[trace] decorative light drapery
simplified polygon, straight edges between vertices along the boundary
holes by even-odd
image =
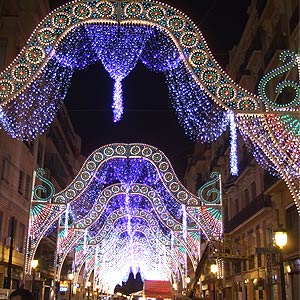
[[[91,25],[85,27],[88,36],[92,45],[92,50],[94,50],[104,66],[104,67],[114,81],[113,103],[112,107],[114,116],[113,121],[117,122],[121,119],[123,112],[122,81],[135,67],[138,61],[146,43],[152,31],[151,27],[147,26],[131,26],[109,25]]]

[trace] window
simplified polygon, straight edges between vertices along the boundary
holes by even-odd
[[[235,213],[238,214],[240,209],[239,208],[239,203],[238,199],[235,199]]]
[[[236,261],[234,265],[235,274],[236,273],[241,273],[241,262],[240,261]]]
[[[246,208],[249,204],[249,190],[247,189],[244,190],[244,196],[245,206]]]
[[[6,52],[7,46],[7,39],[5,38],[0,38],[0,68],[2,71],[5,65]]]
[[[26,199],[30,200],[31,195],[30,191],[31,183],[31,179],[30,175],[27,175],[26,178],[25,191],[25,195],[24,195]]]
[[[19,225],[18,237],[17,246],[17,251],[22,253],[24,249],[25,232],[25,225],[21,223]]]
[[[15,236],[15,230],[17,222],[17,220],[13,217],[12,216],[9,220],[8,232],[7,236],[10,237],[11,237],[11,234],[14,238]]]
[[[1,234],[2,236],[3,226],[3,213],[4,212],[0,211],[0,239],[2,238]]]
[[[253,181],[251,184],[251,193],[252,199],[255,199],[257,195],[256,192],[256,183]]]
[[[38,148],[37,159],[37,163],[39,167],[42,167],[43,165],[43,145],[40,143],[39,142]]]
[[[247,261],[245,260],[242,261],[243,271],[247,271]]]
[[[258,267],[261,267],[262,265],[262,254],[260,253],[257,254],[257,259]]]
[[[9,162],[10,157],[9,154],[8,156],[4,157],[3,162],[2,169],[1,178],[7,182],[9,182],[9,177],[10,161]]]
[[[257,247],[261,247],[261,237],[259,224],[256,228],[255,235],[256,233],[256,245]]]
[[[299,225],[299,217],[296,206],[294,205],[293,205],[286,210],[286,222],[288,238],[289,241],[286,247],[290,252],[295,251],[297,251],[300,242],[299,238],[300,232]]]
[[[254,269],[255,267],[254,255],[251,255],[249,258],[249,269]]]
[[[24,185],[25,175],[23,171],[21,169],[19,175],[19,179],[18,190],[19,194],[23,195],[24,191]]]

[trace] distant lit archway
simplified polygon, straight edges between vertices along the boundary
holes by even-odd
[[[151,276],[165,280],[186,275],[188,260],[195,270],[201,255],[199,247],[200,239],[217,240],[222,237],[222,205],[220,189],[220,176],[216,173],[211,174],[211,180],[200,189],[199,198],[187,191],[177,178],[169,161],[163,152],[152,146],[144,144],[112,144],[97,149],[89,156],[76,177],[71,184],[62,191],[56,194],[52,183],[44,177],[43,169],[37,170],[36,180],[43,184],[35,186],[30,215],[30,223],[25,272],[30,272],[30,263],[42,238],[48,233],[58,224],[58,239],[56,253],[56,280],[60,279],[61,268],[67,256],[72,256],[74,260],[75,281],[84,267],[85,278],[93,271],[95,280],[107,285],[107,277],[102,276],[104,272],[111,275],[110,290],[123,279],[129,269],[139,270],[145,278]],[[48,197],[41,197],[41,192],[48,191]],[[123,253],[125,259],[120,262]]]

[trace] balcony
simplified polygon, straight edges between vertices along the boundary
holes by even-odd
[[[249,205],[242,210],[230,220],[226,222],[224,222],[224,232],[227,233],[231,232],[234,229],[256,214],[260,211],[266,208],[268,209],[272,208],[272,202],[270,197],[266,195],[262,194],[256,198],[256,199],[249,203]]]

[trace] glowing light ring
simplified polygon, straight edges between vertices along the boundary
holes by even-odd
[[[185,25],[185,21],[179,16],[176,16],[176,15],[168,18],[167,23],[168,28],[172,31],[180,31],[184,29]]]
[[[217,93],[219,97],[223,99],[225,102],[229,102],[236,98],[237,96],[237,90],[230,85],[228,84],[221,84],[217,89]]]
[[[143,11],[143,5],[137,2],[135,3],[129,3],[125,5],[124,10],[124,15],[129,18],[135,18],[141,16]]]
[[[39,31],[37,37],[38,41],[42,44],[40,45],[50,45],[55,40],[56,36],[55,32],[52,28],[48,27],[49,28],[44,28]]]
[[[221,75],[213,68],[207,68],[203,69],[200,76],[201,76],[201,78],[206,85],[215,85],[220,81]]]
[[[73,13],[78,19],[83,20],[89,18],[91,16],[92,10],[89,5],[83,3],[79,3],[81,4],[74,5],[73,9]]]
[[[196,45],[199,41],[197,36],[196,33],[192,32],[187,32],[182,35],[180,39],[180,43],[187,48],[192,48],[196,46]]]
[[[14,80],[18,82],[22,82],[26,80],[30,77],[31,73],[31,68],[26,64],[20,64],[13,67],[12,72],[12,76]]]
[[[158,6],[156,6],[149,8],[147,11],[147,15],[148,19],[152,20],[153,21],[160,21],[165,17],[166,13],[164,9]]]
[[[197,50],[199,49],[191,51],[191,52],[189,56],[189,62],[192,66],[196,68],[205,66],[207,64],[208,60],[208,53],[203,50]]]
[[[38,46],[31,46],[25,53],[25,57],[27,61],[31,64],[40,64],[45,57],[46,55],[45,51],[42,47]]]
[[[237,104],[237,109],[246,111],[246,110],[250,111],[254,111],[258,109],[257,104],[252,98],[246,97],[242,97],[244,98],[240,98]]]
[[[126,152],[126,148],[123,146],[118,146],[120,147],[116,147],[116,151],[117,155],[124,155]]]
[[[115,8],[113,4],[107,1],[100,1],[100,2],[96,4],[97,12],[97,13],[99,16],[100,17],[108,18],[112,17],[115,13]]]
[[[98,152],[95,152],[94,155],[93,159],[97,162],[101,162],[102,161],[104,157],[102,153]]]
[[[1,79],[0,82],[0,96],[4,98],[6,98],[13,94],[14,90],[15,90],[15,86],[11,80]]]
[[[137,146],[133,146],[132,148],[131,146],[130,154],[135,155],[135,156],[139,154],[141,150],[141,147]]]
[[[56,28],[63,29],[67,28],[70,24],[71,22],[70,15],[66,13],[62,12],[60,12],[56,14],[51,18],[51,24]]]

